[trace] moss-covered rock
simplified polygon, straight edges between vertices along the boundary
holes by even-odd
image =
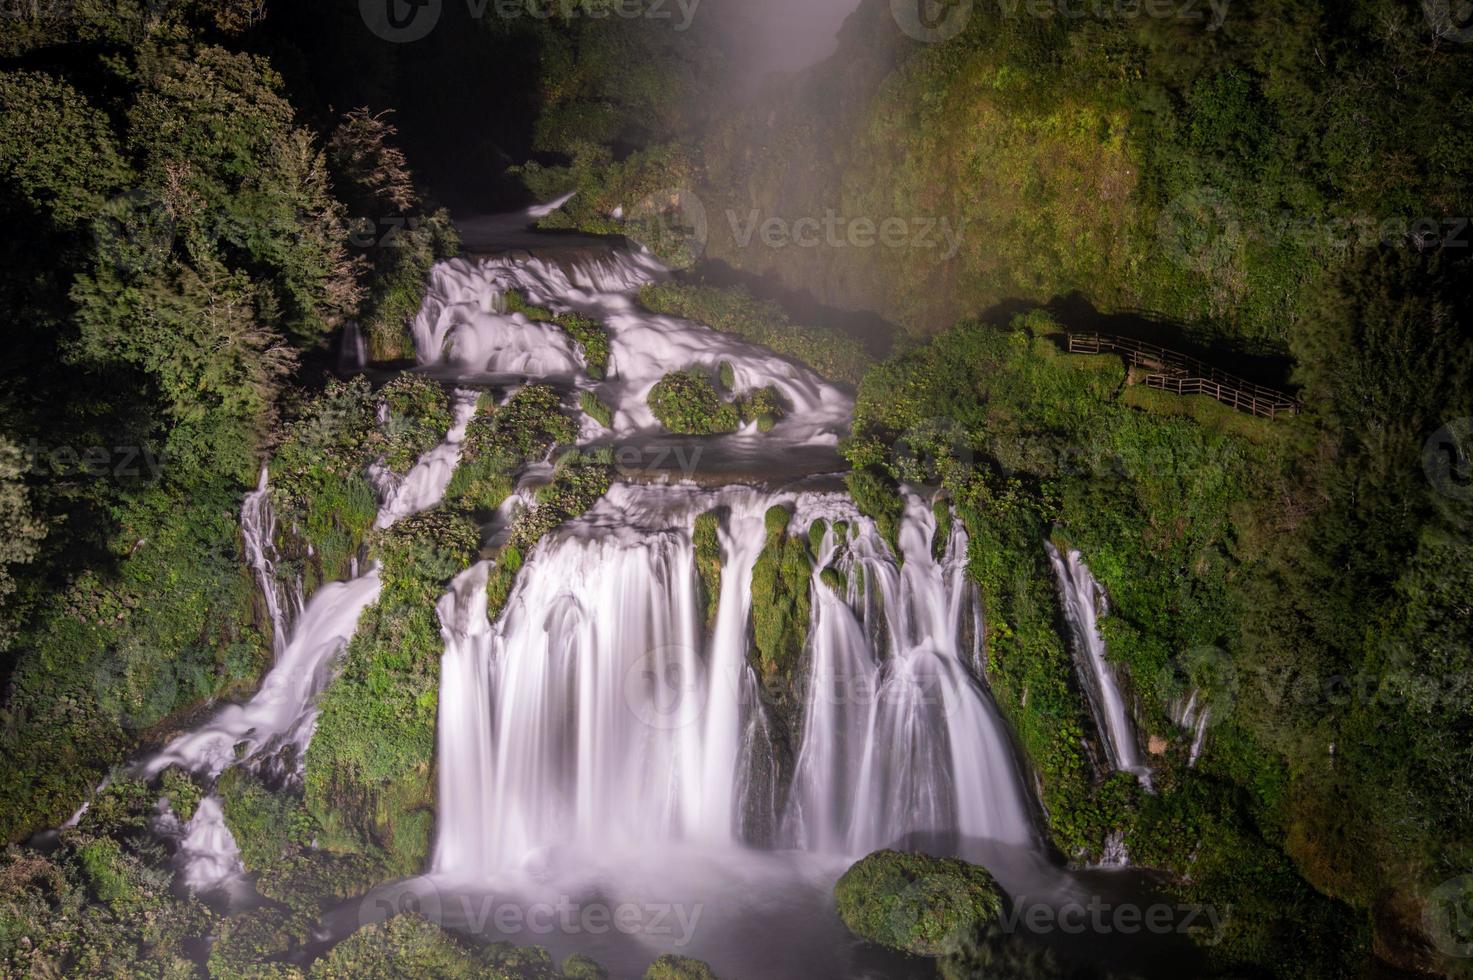
[[[581,954],[573,954],[562,963],[562,975],[569,980],[608,980],[609,972],[595,960]]]
[[[811,558],[805,537],[787,534],[792,512],[787,507],[779,505],[768,509],[765,518],[766,543],[754,566],[752,576],[752,623],[755,666],[769,689],[791,690],[808,634],[810,613],[809,589],[812,572]]]
[[[840,918],[856,936],[902,951],[930,957],[955,952],[980,925],[995,920],[1003,911],[1003,894],[990,873],[984,868],[957,859],[937,858],[921,854],[882,850],[869,855],[849,868],[836,884],[834,892]]]
[[[742,419],[739,410],[733,405],[723,401],[708,375],[698,368],[669,372],[649,393],[648,403],[657,420],[667,429],[675,434],[706,435],[735,432]]]
[[[406,473],[421,455],[436,447],[444,438],[452,423],[450,399],[443,385],[423,375],[406,373],[389,382],[378,394],[384,417],[380,430],[384,439],[383,451],[385,463],[395,473]]]
[[[365,612],[343,658],[341,675],[322,698],[317,729],[306,756],[305,799],[323,848],[336,852],[380,859],[389,873],[408,875],[420,871],[429,851],[434,820],[434,748],[440,660],[444,649],[434,607],[448,580],[468,566],[480,542],[479,528],[467,518],[445,511],[433,511],[406,519],[373,537],[370,554],[381,562],[383,586],[379,601]]]
[[[705,622],[708,630],[714,627],[721,596],[723,551],[720,539],[719,529],[725,513],[721,509],[701,514],[696,518],[692,534],[697,574],[700,579],[705,607]]]
[[[644,980],[718,980],[717,976],[710,966],[703,961],[673,954],[665,954],[654,961],[644,975]]]

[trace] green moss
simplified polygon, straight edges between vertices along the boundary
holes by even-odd
[[[696,369],[669,372],[650,392],[648,398],[649,405],[656,418],[667,429],[676,434],[705,435],[734,432],[739,426],[741,419],[738,408],[722,401],[710,379],[703,371]]]
[[[786,407],[776,387],[769,386],[739,395],[734,403],[743,423],[756,422],[760,432],[769,432],[786,412]]]
[[[699,322],[719,331],[732,334],[804,363],[823,377],[857,386],[871,360],[860,341],[836,330],[794,324],[776,303],[757,301],[743,286],[730,288],[670,281],[646,286],[641,290],[640,299],[644,306],[654,312]],[[728,391],[734,389],[734,377],[729,381],[724,373],[721,381]]]
[[[452,424],[450,400],[445,388],[438,382],[419,374],[402,374],[387,384],[379,393],[380,404],[386,409],[385,420],[380,428],[385,463],[395,473],[406,473],[422,455],[441,443]]]
[[[589,957],[579,954],[574,954],[565,959],[562,965],[562,975],[569,980],[608,980],[610,974],[601,964]]]
[[[812,566],[805,539],[786,533],[792,511],[779,504],[769,509],[765,515],[766,543],[754,566],[752,576],[752,619],[754,666],[770,690],[776,689],[791,692],[808,633]]]
[[[644,975],[644,980],[718,980],[717,976],[708,964],[699,960],[673,954],[664,954],[653,962]]]
[[[171,810],[182,823],[187,823],[192,820],[200,801],[204,795],[204,791],[191,773],[177,766],[170,766],[161,773],[159,779],[159,793],[169,800]]]
[[[933,556],[939,562],[943,557],[948,545],[952,529],[952,510],[950,502],[942,496],[938,496],[933,502],[932,511],[935,524],[935,529],[932,545]]]
[[[135,893],[121,864],[122,856],[120,846],[113,840],[102,838],[83,845],[77,852],[77,856],[92,892],[98,900],[115,907],[127,904],[135,899]]]
[[[580,395],[580,406],[585,414],[592,418],[606,429],[613,429],[613,409],[600,400],[593,391],[582,391]]]
[[[443,511],[433,511],[408,518],[370,539],[370,554],[382,563],[383,586],[378,602],[365,612],[342,660],[341,675],[322,698],[317,729],[306,757],[305,806],[318,827],[320,846],[338,853],[364,855],[380,859],[390,873],[407,875],[420,871],[430,848],[435,794],[433,767],[440,658],[444,648],[433,606],[449,580],[469,564],[479,543],[479,529],[470,519]]]
[[[399,915],[385,922],[364,926],[312,965],[310,975],[313,980],[397,980],[406,976],[433,980],[557,980],[564,975],[555,968],[547,951],[538,947],[519,947],[501,942],[475,947],[418,914]],[[593,963],[585,957],[576,957],[580,962]]]
[[[483,519],[493,513],[513,490],[515,473],[525,464],[543,460],[556,446],[575,442],[578,428],[564,412],[560,396],[550,386],[535,384],[522,387],[500,406],[483,396],[467,429],[459,464],[447,488],[446,501],[468,508]]]
[[[873,942],[916,955],[935,956],[953,952],[978,928],[999,918],[1003,908],[1003,894],[988,870],[956,859],[936,858],[921,854],[885,850],[872,853],[850,867],[835,885],[834,892],[840,918],[855,935]]]
[[[315,830],[299,796],[283,791],[275,791],[243,767],[234,767],[222,774],[215,789],[222,799],[224,819],[241,852],[242,863],[248,871],[260,871],[271,866],[292,849],[309,843]]]
[[[530,320],[555,324],[574,342],[584,360],[588,376],[596,380],[606,377],[610,353],[608,334],[604,327],[595,320],[575,312],[555,314],[546,309],[532,305],[519,290],[509,290],[503,298],[507,312],[521,313]]]
[[[895,481],[885,474],[874,469],[856,469],[845,475],[845,482],[852,499],[859,510],[874,521],[877,529],[890,546],[893,554],[899,559],[898,530],[904,507],[903,501]]]
[[[730,361],[724,361],[719,365],[718,372],[718,379],[723,389],[729,392],[734,392],[736,388],[735,374],[735,370]]]
[[[312,922],[287,911],[271,908],[259,908],[238,913],[222,921],[218,935],[211,945],[208,966],[210,976],[236,980],[300,980],[302,972],[284,962],[289,955],[299,951],[310,939]]]
[[[717,510],[700,514],[695,521],[692,537],[695,555],[696,570],[701,582],[706,613],[705,620],[707,630],[714,627],[721,595],[723,551],[718,530],[724,518],[724,511]]]
[[[551,482],[539,490],[534,506],[520,513],[512,526],[507,545],[502,551],[501,559],[487,578],[488,614],[493,622],[499,617],[510,595],[523,560],[548,532],[586,512],[608,491],[613,479],[612,450],[594,452],[569,452],[558,462]]]

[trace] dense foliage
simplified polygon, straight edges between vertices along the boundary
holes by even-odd
[[[932,956],[956,951],[964,939],[1000,916],[1004,898],[992,875],[984,868],[954,859],[936,858],[921,854],[884,850],[871,854],[852,865],[836,883],[834,893],[839,916],[851,931],[865,939],[911,953]]]

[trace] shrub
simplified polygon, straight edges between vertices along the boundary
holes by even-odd
[[[674,433],[692,435],[706,435],[735,432],[741,420],[738,408],[722,401],[709,377],[700,370],[688,369],[669,373],[650,391],[648,398],[649,405],[656,418],[665,428]]]
[[[955,952],[977,928],[1000,917],[1004,899],[996,882],[986,869],[955,859],[885,850],[870,854],[850,867],[835,885],[834,892],[840,918],[856,936],[915,955],[934,956]]]

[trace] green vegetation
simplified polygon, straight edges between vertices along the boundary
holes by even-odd
[[[590,318],[575,312],[555,314],[543,308],[532,305],[519,290],[508,290],[503,299],[507,312],[520,313],[532,320],[555,324],[574,342],[584,360],[588,376],[597,380],[606,376],[610,354],[610,349],[607,331],[598,323]]]
[[[917,955],[935,956],[958,950],[964,938],[984,924],[996,920],[1003,910],[1003,896],[993,877],[984,868],[954,859],[935,858],[921,854],[883,850],[871,854],[852,865],[833,887],[839,915],[848,928],[861,938]]]
[[[612,408],[600,400],[596,393],[590,391],[584,391],[580,393],[579,403],[582,411],[606,429],[612,429],[614,413]]]
[[[1055,842],[1071,853],[1096,853],[1105,830],[1122,827],[1135,861],[1171,872],[1174,892],[1235,910],[1226,938],[1208,954],[1217,969],[1259,968],[1282,976],[1337,976],[1367,954],[1372,913],[1383,954],[1414,962],[1418,923],[1392,911],[1424,882],[1448,878],[1447,854],[1468,834],[1440,776],[1458,755],[1445,734],[1464,717],[1460,704],[1374,695],[1407,676],[1461,677],[1469,649],[1442,631],[1468,504],[1423,475],[1422,442],[1448,418],[1468,411],[1467,339],[1447,326],[1466,317],[1448,262],[1390,253],[1375,258],[1319,297],[1323,313],[1306,322],[1300,369],[1313,412],[1302,419],[1247,425],[1235,415],[1122,396],[1123,368],[1114,359],[1067,356],[1052,341],[1058,326],[1036,312],[1005,328],[967,322],[874,368],[861,388],[849,453],[857,500],[884,507],[886,481],[942,484],[971,537],[970,566],[987,606],[988,681],[1036,770]],[[1129,667],[1142,736],[1165,748],[1152,759],[1158,794],[1141,795],[1127,776],[1096,782],[1081,746],[1092,733],[1060,634],[1060,614],[1041,544],[1048,538],[1082,550],[1111,597],[1112,613],[1101,622],[1113,657]],[[1207,751],[1196,769],[1185,766],[1188,733],[1176,729],[1169,712],[1194,689],[1214,713]],[[1346,676],[1367,678],[1373,696],[1342,698],[1320,693]],[[1415,364],[1390,352],[1415,349]]]
[[[316,385],[303,368],[350,319],[372,324],[388,303],[377,265],[362,262],[351,229],[357,206],[391,169],[391,129],[354,137],[327,113],[308,119],[287,98],[282,76],[243,36],[260,17],[252,4],[207,5],[191,1],[161,7],[85,2],[68,6],[65,16],[7,16],[0,31],[0,217],[23,233],[0,245],[0,299],[15,324],[0,399],[0,583],[5,699],[0,747],[9,762],[0,775],[0,836],[9,842],[66,819],[111,766],[209,700],[243,695],[270,660],[266,624],[241,559],[237,513],[270,444],[285,439],[283,527],[313,535],[314,556],[285,529],[279,545],[309,586],[340,573],[371,515],[372,499],[356,468],[310,457],[337,437],[278,424],[312,401],[287,388],[289,378]],[[426,262],[397,288],[400,307],[418,308]],[[399,213],[417,221],[418,202]],[[403,167],[389,184],[408,185]]]
[[[61,832],[57,849],[48,854],[12,847],[0,851],[0,971],[9,976],[191,976],[188,941],[209,931],[215,916],[201,903],[174,897],[171,890],[172,876],[168,853],[147,828],[159,795],[137,781],[123,779],[102,792],[77,826]]]
[[[695,521],[692,534],[696,568],[701,584],[705,607],[705,625],[708,630],[714,628],[721,595],[722,581],[723,550],[719,532],[725,513],[719,509],[698,515]]]
[[[688,435],[708,435],[734,432],[744,423],[756,422],[760,432],[769,432],[787,410],[776,387],[769,386],[739,394],[730,402],[723,401],[707,373],[698,367],[667,373],[649,393],[648,400],[651,410],[664,427],[674,433]]]
[[[537,491],[535,504],[519,514],[513,524],[509,538],[488,578],[488,615],[494,623],[503,610],[524,560],[548,532],[586,512],[607,492],[615,476],[611,450],[590,452],[571,451],[559,460],[551,481]]]
[[[410,875],[422,869],[431,842],[434,796],[433,763],[440,658],[443,650],[434,606],[449,579],[469,565],[479,543],[479,528],[465,517],[445,511],[433,511],[406,519],[370,538],[370,555],[382,563],[382,591],[378,602],[366,612],[342,659],[341,675],[322,698],[317,729],[306,756],[305,804],[317,826],[320,845],[328,851],[373,857],[391,874]]]
[[[462,444],[460,463],[447,489],[447,502],[466,508],[486,520],[514,489],[514,476],[525,464],[543,461],[558,446],[576,442],[577,428],[573,420],[564,412],[560,396],[549,386],[535,384],[522,387],[498,407],[488,395],[482,396]]]
[[[737,407],[722,400],[710,378],[703,370],[693,368],[667,373],[649,393],[648,400],[651,410],[663,426],[673,433],[691,435],[707,435],[735,432],[740,425],[741,417]]]
[[[644,980],[719,980],[709,965],[699,960],[674,954],[663,954],[651,965],[644,975]]]
[[[1447,109],[1473,94],[1462,46],[1433,35],[1432,17],[1416,6],[1364,0],[1349,5],[1282,0],[1231,9],[1222,28],[1175,16],[1035,15],[997,4],[975,4],[960,35],[940,44],[912,44],[899,33],[885,3],[867,2],[850,22],[833,60],[711,127],[698,147],[706,178],[697,188],[709,212],[738,215],[737,228],[712,221],[708,257],[846,308],[869,309],[925,335],[1011,300],[1046,302],[1077,292],[1101,309],[1146,310],[1257,346],[1283,347],[1313,311],[1314,287],[1385,241],[1410,253],[1419,227],[1433,248],[1467,236],[1459,217],[1470,213],[1473,167],[1464,132],[1447,124]],[[843,247],[775,248],[743,230],[766,219],[823,219],[833,214]],[[896,246],[852,247],[849,232],[897,219],[906,227]]]
[[[743,287],[723,287],[671,281],[644,287],[640,294],[641,303],[652,312],[695,321],[719,331],[732,334],[803,363],[825,378],[857,386],[871,360],[860,342],[840,331],[794,324],[777,303],[758,301]],[[723,374],[723,385],[729,390],[735,386]]]
[[[406,913],[382,923],[366,925],[313,964],[308,975],[314,980],[393,980],[404,977],[422,977],[431,980],[559,980],[563,977],[594,975],[558,971],[547,951],[538,947],[517,947],[503,942],[475,947],[419,915]],[[585,957],[575,957],[581,962],[598,965]]]
[[[421,375],[406,374],[396,377],[383,388],[379,396],[385,420],[381,428],[384,440],[384,459],[390,470],[401,475],[408,472],[419,458],[442,442],[452,423],[450,398],[441,384]]]
[[[765,516],[766,545],[754,565],[752,576],[752,623],[754,667],[770,691],[778,683],[785,692],[792,692],[797,670],[807,639],[810,620],[810,593],[812,560],[804,537],[787,533],[792,511],[779,504],[769,509]]]

